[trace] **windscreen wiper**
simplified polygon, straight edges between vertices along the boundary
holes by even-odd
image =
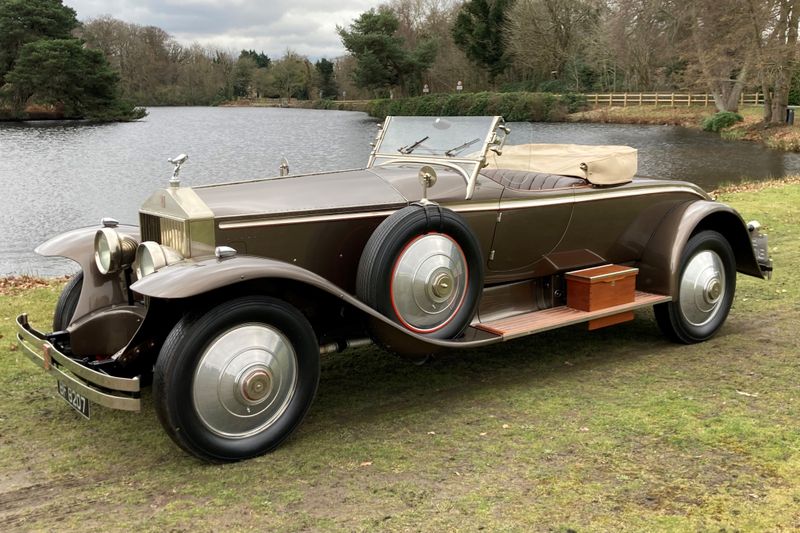
[[[444,152],[445,156],[452,157],[458,152],[480,141],[480,138],[476,138],[466,142],[456,147],[450,149]]]
[[[398,152],[405,155],[410,154],[420,145],[424,142],[429,139],[429,136],[425,136],[425,137],[419,140],[408,146],[398,148]]]

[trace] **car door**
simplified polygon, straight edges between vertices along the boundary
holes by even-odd
[[[568,230],[574,205],[575,188],[569,188],[526,191],[516,190],[506,187],[501,197],[494,237],[489,258],[487,277],[487,282],[503,282],[552,274],[559,269],[546,258],[559,244]]]

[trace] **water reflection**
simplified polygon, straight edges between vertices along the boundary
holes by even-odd
[[[52,275],[73,271],[72,262],[40,258],[31,250],[46,238],[68,229],[96,224],[102,216],[112,216],[126,223],[137,223],[137,208],[150,193],[167,184],[172,166],[165,160],[185,151],[191,156],[180,175],[184,184],[199,184],[276,175],[282,155],[288,159],[292,173],[362,167],[367,161],[376,121],[361,113],[326,111],[254,108],[202,108],[152,108],[148,118],[137,123],[93,125],[72,123],[0,124],[0,268],[0,273]],[[630,145],[640,149],[640,174],[693,181],[709,189],[721,182],[735,181],[743,177],[762,178],[800,172],[800,156],[771,151],[754,144],[722,141],[715,135],[671,127],[586,124],[539,124],[513,123],[512,143],[532,142]]]

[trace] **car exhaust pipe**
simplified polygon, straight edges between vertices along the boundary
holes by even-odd
[[[352,339],[320,345],[320,355],[326,355],[334,353],[341,353],[348,349],[369,346],[373,344],[372,340],[368,338],[363,338],[359,339]]]

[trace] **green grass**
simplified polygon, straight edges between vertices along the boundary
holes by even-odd
[[[247,462],[219,466],[205,465],[183,454],[160,429],[147,392],[140,415],[95,408],[91,422],[82,420],[56,395],[55,384],[13,347],[13,317],[24,309],[34,323],[46,327],[60,288],[58,284],[0,295],[0,530],[278,530],[360,530],[659,531],[792,531],[800,525],[800,358],[800,270],[800,238],[796,232],[800,213],[800,184],[722,195],[721,199],[737,207],[746,219],[759,218],[769,232],[776,273],[771,283],[740,276],[734,308],[719,336],[695,347],[674,345],[661,339],[650,312],[639,313],[636,321],[591,333],[577,326],[478,351],[454,354],[418,368],[373,348],[325,358],[318,397],[302,427],[275,453]]]

